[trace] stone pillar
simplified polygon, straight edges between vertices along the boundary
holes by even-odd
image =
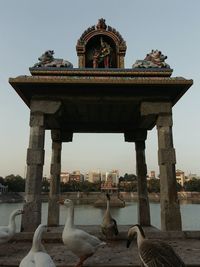
[[[160,193],[161,215],[161,230],[167,231],[168,230],[182,230],[180,208],[177,194],[176,179],[176,174],[175,167],[176,161],[175,150],[173,146],[172,127],[172,114],[170,113],[168,114],[161,114],[158,116],[157,123],[158,145],[158,159],[160,171]]]
[[[43,174],[44,154],[44,137],[45,133],[44,122],[44,114],[40,112],[31,112],[30,121],[30,132],[29,147],[27,151],[27,167],[25,197],[26,201],[23,208],[24,209],[24,213],[22,217],[22,221],[21,230],[29,232],[30,231],[34,231],[41,222],[41,187]]]
[[[145,141],[137,141],[135,142],[136,156],[136,171],[138,182],[138,223],[144,226],[149,226],[151,225],[150,220],[150,211],[148,195],[147,186],[147,170],[145,156]]]
[[[140,225],[147,226],[151,225],[150,215],[150,211],[148,195],[147,186],[147,169],[145,157],[145,143],[147,132],[146,130],[140,130],[142,129],[138,130],[137,130],[133,133],[125,133],[125,141],[131,142],[135,142],[136,156],[136,170],[137,178],[138,198],[138,222]]]
[[[52,152],[51,167],[50,174],[51,172],[50,191],[49,195],[48,216],[48,226],[58,226],[59,224],[59,211],[60,211],[59,207],[60,205],[56,202],[59,200],[60,194],[60,183],[61,163],[61,156],[62,142],[71,142],[73,137],[73,135],[71,132],[67,132],[59,129],[60,130],[53,130],[51,131],[52,143]]]
[[[60,194],[60,182],[61,162],[61,153],[62,145],[60,133],[60,130],[53,130],[51,131],[52,143],[52,148],[51,167],[50,174],[51,174],[49,199],[48,208],[48,226],[58,226],[59,224],[59,211],[60,211],[58,202]]]
[[[161,216],[161,230],[165,231],[176,230],[182,230],[181,221],[181,216],[179,203],[177,194],[175,165],[176,161],[175,154],[175,150],[173,146],[172,125],[172,105],[168,102],[164,103],[148,102],[143,102],[141,105],[141,115],[145,117],[156,115],[157,117],[156,123],[157,127],[158,139],[158,160],[160,171],[160,194]]]
[[[27,151],[27,168],[26,181],[25,196],[24,213],[22,217],[21,228],[22,231],[33,232],[41,222],[41,189],[43,173],[44,155],[44,149],[45,127],[45,114],[51,115],[55,114],[59,109],[62,104],[58,101],[52,101],[32,100],[30,106],[31,113],[30,114],[30,130],[29,147]]]

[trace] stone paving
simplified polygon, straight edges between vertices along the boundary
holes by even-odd
[[[133,242],[132,248],[126,249],[126,236],[129,226],[119,226],[120,234],[116,240],[108,241],[104,247],[99,248],[97,252],[84,263],[84,267],[115,267],[113,266],[122,267],[130,267],[128,266],[136,267],[140,266],[140,261],[138,256],[136,242]],[[162,232],[152,227],[146,227],[144,229],[148,238],[156,238],[163,239],[174,247],[175,251],[179,254],[186,264],[186,266],[193,267],[200,266],[200,231],[176,232]],[[33,233],[18,233],[9,243],[0,245],[0,267],[18,267],[21,260],[28,252],[31,247]],[[48,233],[44,234],[43,242],[46,249],[53,259],[57,267],[74,267],[78,260],[70,251],[67,251],[62,243],[61,236],[62,227],[57,228],[50,228]],[[102,237],[99,231],[99,226],[81,226],[79,227],[101,238]]]

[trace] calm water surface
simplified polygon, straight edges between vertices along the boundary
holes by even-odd
[[[97,225],[101,223],[105,208],[97,208],[92,205],[88,204],[80,204],[75,206],[75,224],[80,225]],[[181,204],[181,210],[183,230],[200,230],[200,204]],[[117,220],[118,224],[133,224],[137,223],[137,202],[126,202],[126,206],[123,208],[112,208],[112,216]],[[0,225],[7,225],[9,216],[11,212],[15,209],[23,207],[23,203],[0,203]],[[151,219],[151,224],[160,229],[160,203],[150,203]],[[47,211],[48,203],[42,203],[42,223],[47,224]],[[61,206],[60,213],[60,223],[61,225],[65,223],[67,212],[65,207]],[[16,217],[17,229],[19,232],[20,226],[21,215]]]

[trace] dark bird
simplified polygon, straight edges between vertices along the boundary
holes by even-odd
[[[101,226],[102,233],[104,234],[107,239],[112,238],[114,236],[118,235],[118,229],[116,220],[112,218],[110,210],[110,196],[107,192],[106,196],[107,198],[107,206],[103,219]]]
[[[170,245],[163,241],[159,240],[149,240],[145,238],[145,235],[143,230],[141,226],[137,224],[135,225],[129,229],[128,233],[127,248],[129,247],[131,242],[133,239],[135,234],[137,234],[137,243],[139,255],[142,262],[145,267],[185,267],[185,265],[181,258],[179,256]]]

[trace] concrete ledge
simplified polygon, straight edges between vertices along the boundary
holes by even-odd
[[[148,226],[150,227],[143,227],[147,237],[150,239],[166,239],[170,240],[177,239],[200,239],[200,231],[162,231],[153,226]],[[53,242],[57,241],[62,242],[62,233],[64,226],[60,225],[62,226],[56,227],[49,227],[47,232],[43,234],[43,239],[47,242]],[[101,232],[100,226],[98,225],[92,225],[88,226],[84,225],[77,225],[77,228],[79,228],[89,233],[97,236],[101,239],[105,239]],[[12,240],[15,241],[24,241],[24,242],[32,240],[33,234],[32,232],[19,232],[21,233],[16,233]],[[120,225],[118,226],[119,230],[119,235],[114,239],[117,240],[126,240],[127,236],[128,229],[132,226],[130,225]]]
[[[99,249],[96,253],[85,262],[84,267],[126,267],[141,267],[137,249],[136,241],[134,241],[131,248],[127,249],[126,246],[126,238],[128,229],[131,225],[120,225],[119,228],[120,233],[118,237],[113,240],[106,241],[107,244]],[[172,246],[184,261],[187,267],[200,267],[200,231],[190,231],[178,232],[174,231],[168,232],[163,232],[153,227],[144,227],[144,231],[149,239],[163,239]],[[17,267],[22,259],[28,252],[31,249],[33,233],[25,232],[17,233],[11,241],[5,244],[0,244],[0,267]],[[50,227],[48,232],[44,234],[43,242],[46,249],[53,259],[57,267],[74,267],[78,260],[76,256],[66,249],[62,242],[61,235],[63,229],[63,225],[58,227]],[[77,226],[77,227],[102,238],[99,225],[93,225],[91,226]]]

